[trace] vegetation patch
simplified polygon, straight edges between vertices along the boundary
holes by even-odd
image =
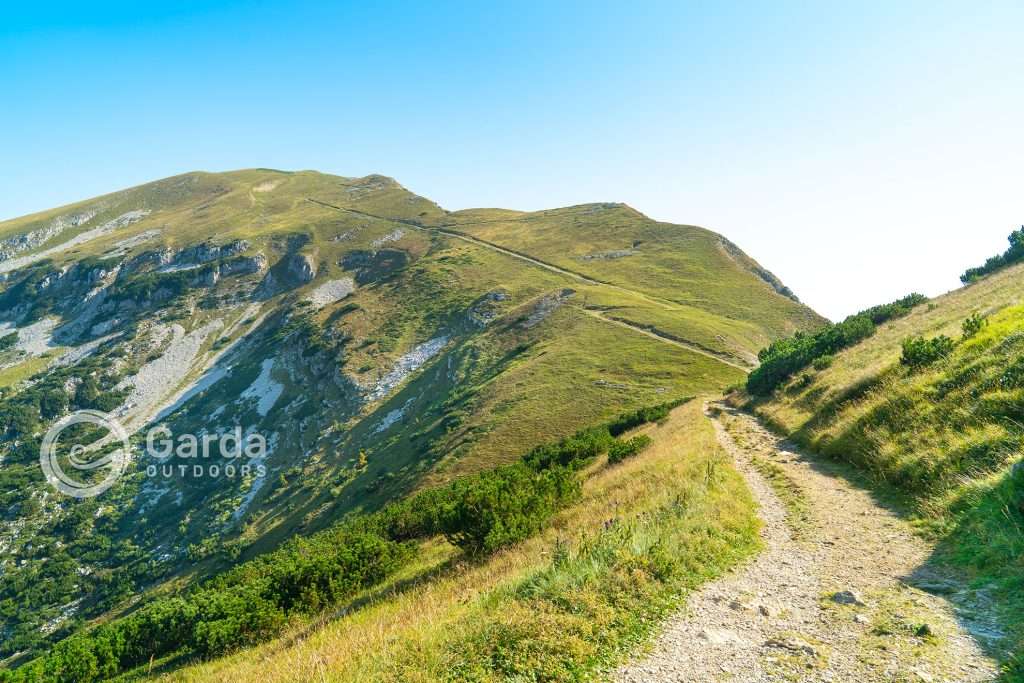
[[[608,453],[608,462],[611,464],[616,464],[630,457],[634,456],[650,445],[651,439],[646,435],[640,434],[626,441],[617,441],[610,446]]]
[[[940,336],[928,339],[920,337],[904,339],[902,346],[901,364],[916,370],[931,364],[947,356],[954,350],[954,340],[941,334]]]
[[[1002,253],[989,258],[983,265],[967,269],[960,278],[964,284],[970,284],[992,273],[1024,260],[1024,225],[1021,228],[1010,233],[1007,238],[1010,246]]]
[[[748,375],[746,387],[751,394],[762,396],[768,395],[792,375],[822,359],[815,369],[828,367],[832,355],[873,335],[879,324],[907,315],[913,308],[928,300],[922,294],[912,294],[894,302],[870,308],[848,317],[838,324],[829,325],[818,331],[810,334],[798,332],[795,336],[774,342],[759,352],[760,366]]]
[[[445,678],[451,681],[588,680],[594,670],[614,664],[620,656],[650,636],[657,624],[676,608],[682,595],[751,552],[757,545],[752,525],[731,525],[738,520],[709,519],[702,524],[694,520],[695,508],[703,507],[695,494],[677,496],[635,519],[611,521],[604,530],[582,539],[574,549],[558,542],[552,549],[549,563],[509,589],[497,591],[482,601],[483,613],[468,625],[467,633],[447,646],[452,661],[458,661]],[[707,483],[709,489],[698,498],[717,497],[725,487],[719,477]],[[700,560],[694,557],[696,533],[703,533]]]

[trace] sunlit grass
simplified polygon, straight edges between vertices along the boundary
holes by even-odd
[[[477,564],[460,562],[446,544],[430,544],[430,559],[422,564],[425,580],[396,586],[392,594],[376,592],[365,604],[341,617],[326,619],[311,629],[304,625],[278,641],[213,662],[193,666],[163,677],[175,681],[293,681],[297,680],[366,681],[507,680],[515,675],[527,680],[578,678],[615,663],[656,629],[660,617],[681,603],[687,591],[721,572],[756,549],[758,524],[750,494],[717,445],[712,429],[701,414],[698,400],[677,409],[665,423],[641,429],[655,440],[641,455],[611,467],[598,462],[589,469],[581,502],[560,514],[543,534]]]

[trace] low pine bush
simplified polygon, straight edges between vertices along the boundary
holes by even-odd
[[[522,463],[514,463],[463,482],[441,520],[441,528],[448,540],[473,556],[488,554],[528,538],[541,529],[555,512],[577,498],[580,492],[580,483],[573,469],[558,464],[539,472]]]
[[[984,265],[967,269],[961,276],[961,282],[968,285],[994,272],[1014,264],[1024,259],[1024,225],[1021,228],[1010,233],[1007,238],[1010,246],[1002,253],[989,258]]]
[[[952,352],[955,344],[952,339],[944,335],[928,339],[920,337],[905,339],[902,343],[902,350],[901,363],[913,369],[918,369],[931,364],[938,360],[947,356]]]
[[[650,445],[652,441],[649,436],[642,434],[634,437],[626,441],[616,440],[611,446],[608,451],[608,462],[613,465],[634,456]]]
[[[832,355],[873,335],[877,325],[906,315],[915,307],[927,301],[927,297],[915,293],[888,304],[873,307],[848,317],[838,324],[829,325],[812,334],[798,333],[793,337],[777,340],[758,353],[760,365],[748,375],[746,387],[751,394],[761,396],[768,395],[788,379],[803,369],[813,365],[817,369],[824,369],[831,361]]]
[[[988,322],[987,318],[977,313],[974,313],[962,322],[962,333],[963,339],[969,339],[975,336],[984,329]]]

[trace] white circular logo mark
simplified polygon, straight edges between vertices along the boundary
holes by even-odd
[[[40,450],[40,464],[46,479],[53,487],[67,495],[79,498],[94,497],[109,489],[124,472],[127,466],[130,449],[129,436],[126,430],[116,419],[104,412],[93,410],[80,410],[63,418],[50,427],[43,439]],[[90,424],[106,429],[109,434],[91,445],[72,444],[67,459],[73,468],[87,474],[103,468],[108,468],[105,478],[97,483],[83,483],[69,476],[60,465],[57,450],[57,439],[66,428],[79,424]],[[121,448],[92,460],[83,456],[115,440],[121,441]]]

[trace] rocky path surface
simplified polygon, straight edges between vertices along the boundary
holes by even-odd
[[[740,683],[776,681],[823,682],[970,682],[994,680],[997,668],[983,647],[996,647],[999,634],[986,617],[982,597],[962,589],[954,577],[927,563],[932,548],[912,533],[907,523],[836,472],[836,466],[802,454],[769,433],[748,415],[714,404],[707,409],[720,441],[746,479],[760,508],[764,549],[754,560],[690,596],[685,609],[669,624],[648,655],[616,671],[613,679],[626,683],[734,681]],[[916,587],[925,585],[946,595],[954,602]]]

